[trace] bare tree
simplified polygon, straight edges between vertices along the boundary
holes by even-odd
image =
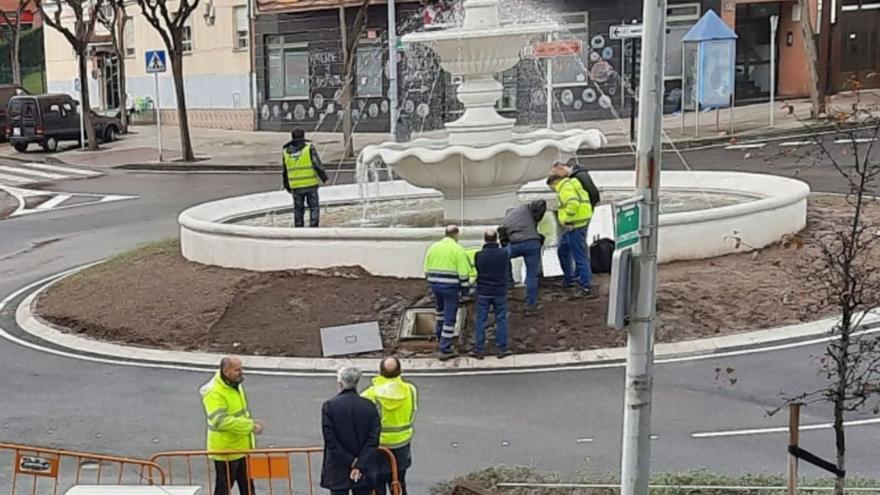
[[[126,56],[125,37],[124,33],[126,24],[129,20],[126,14],[125,5],[125,0],[106,0],[110,8],[100,10],[98,20],[110,34],[114,52],[117,60],[118,74],[118,97],[122,130],[127,133],[128,126],[127,101],[126,73],[125,60]]]
[[[863,320],[873,310],[880,308],[880,266],[876,261],[880,252],[880,225],[867,214],[869,210],[877,211],[876,180],[880,174],[880,163],[876,163],[874,142],[880,135],[880,123],[874,123],[868,132],[869,145],[861,146],[866,141],[864,129],[843,131],[848,137],[849,149],[844,158],[828,149],[820,136],[814,138],[819,151],[817,156],[823,163],[829,162],[848,184],[846,220],[836,231],[825,235],[819,241],[820,257],[814,263],[797,267],[808,285],[824,294],[825,305],[834,309],[839,319],[830,331],[831,339],[822,355],[816,356],[821,375],[827,381],[821,388],[791,396],[783,396],[786,403],[830,403],[833,410],[833,429],[835,437],[837,477],[835,488],[836,495],[842,495],[845,484],[846,454],[845,415],[862,410],[874,395],[880,394],[880,339],[862,331]]]
[[[93,34],[98,15],[104,0],[94,0],[86,3],[81,0],[54,0],[49,6],[52,11],[47,10],[43,0],[35,0],[36,4],[45,23],[63,35],[68,42],[72,46],[77,57],[78,73],[80,84],[80,110],[82,117],[89,149],[94,150],[98,149],[95,130],[91,122],[91,107],[89,94],[88,57],[87,53],[90,40]],[[73,15],[73,26],[66,25],[61,16],[65,10],[69,10]]]
[[[0,15],[10,30],[12,39],[11,63],[13,84],[20,85],[22,84],[20,53],[21,31],[21,20],[32,0],[18,0],[17,6],[15,12],[0,11]]]
[[[190,26],[186,23],[199,4],[199,0],[176,0],[176,10],[169,10],[168,0],[137,0],[144,17],[160,35],[166,47],[172,68],[172,72],[175,88],[182,157],[183,161],[194,161],[195,157],[193,151],[188,122],[183,70],[184,41],[183,37],[185,30]]]
[[[354,156],[353,146],[351,106],[353,97],[353,84],[354,80],[358,45],[368,20],[368,9],[372,0],[363,0],[360,6],[352,28],[348,30],[345,12],[345,0],[340,0],[339,11],[339,17],[341,37],[343,48],[343,83],[341,97],[341,103],[343,114],[343,140],[344,147],[343,158],[350,158]]]

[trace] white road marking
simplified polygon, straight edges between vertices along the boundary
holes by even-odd
[[[36,209],[41,210],[46,210],[51,209],[59,205],[65,201],[71,198],[73,196],[66,194],[62,194],[55,196],[37,206]]]
[[[754,149],[766,147],[767,143],[746,143],[742,144],[729,145],[724,149],[731,150]]]
[[[691,438],[713,438],[754,435],[784,433],[788,432],[788,427],[769,427],[767,428],[744,429],[738,430],[728,430],[712,432],[700,432],[691,434]],[[845,426],[862,426],[880,423],[880,418],[871,418],[869,419],[847,421],[843,422]],[[799,426],[799,431],[807,431],[825,429],[831,429],[834,423],[819,423],[821,424],[803,425]]]
[[[4,174],[0,174],[0,181],[7,181],[11,183],[18,184],[26,184],[34,182],[34,179],[31,179],[23,177],[15,176]]]
[[[57,180],[66,178],[67,176],[63,175],[26,169],[21,167],[0,166],[0,170],[17,174],[22,175],[29,175],[48,179]]]
[[[841,139],[838,139],[833,142],[836,144],[851,144],[854,142],[858,144],[869,143],[876,141],[876,138],[858,138],[854,139],[845,138]]]
[[[817,144],[816,141],[791,141],[785,142],[779,144],[780,147],[793,147],[808,146]]]
[[[591,438],[577,438],[576,441],[577,444],[593,443],[595,439]]]
[[[90,177],[95,177],[103,175],[102,173],[86,169],[73,168],[39,163],[26,163],[25,167],[35,168],[49,171],[60,172],[77,175],[89,176]]]

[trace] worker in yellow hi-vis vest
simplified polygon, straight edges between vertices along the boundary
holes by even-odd
[[[318,189],[321,183],[327,183],[327,176],[321,164],[320,157],[310,141],[306,139],[304,130],[298,127],[291,132],[291,140],[284,146],[282,163],[284,186],[287,191],[292,194],[294,206],[293,227],[304,227],[305,204],[308,202],[310,222],[310,227],[318,227],[320,214]]]

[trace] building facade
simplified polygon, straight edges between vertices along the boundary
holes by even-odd
[[[190,124],[199,127],[250,130],[254,128],[254,107],[251,59],[250,8],[246,0],[205,0],[190,17],[184,39],[188,49],[184,56],[184,73],[188,112]],[[165,49],[160,36],[142,15],[136,2],[126,6],[127,19],[122,39],[125,56],[125,76],[129,102],[147,100],[154,106],[158,100],[164,122],[174,123],[177,117],[175,93],[171,69],[159,76],[159,95],[156,94],[154,76],[146,73],[145,51]],[[96,109],[118,108],[117,86],[120,73],[109,31],[99,24],[90,43],[89,58],[90,77],[88,82],[91,100]],[[68,93],[76,97],[77,77],[76,61],[74,51],[60,33],[48,27],[45,34],[47,81],[49,92]]]

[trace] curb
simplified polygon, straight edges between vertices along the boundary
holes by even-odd
[[[75,335],[45,321],[33,313],[36,298],[44,291],[65,278],[101,262],[86,265],[46,278],[19,290],[0,302],[0,310],[7,304],[21,298],[15,310],[15,322],[24,333],[80,356],[98,356],[99,360],[116,359],[121,364],[149,366],[186,366],[196,368],[214,368],[224,354],[163,350],[104,342]],[[529,372],[560,371],[602,367],[620,367],[625,364],[626,348],[610,348],[601,350],[572,351],[538,354],[517,354],[503,360],[476,360],[465,356],[444,363],[432,358],[402,358],[402,365],[412,374],[443,376],[462,374],[509,374]],[[655,345],[655,359],[666,361],[740,351],[762,345],[791,343],[819,337],[821,341],[828,339],[828,331],[836,322],[835,317],[812,322],[737,334],[672,343],[664,343]],[[240,358],[246,367],[264,372],[322,375],[333,374],[340,366],[357,366],[365,370],[373,370],[379,358],[313,358],[271,357],[244,355]],[[863,319],[862,328],[880,323],[880,314],[872,314]]]

